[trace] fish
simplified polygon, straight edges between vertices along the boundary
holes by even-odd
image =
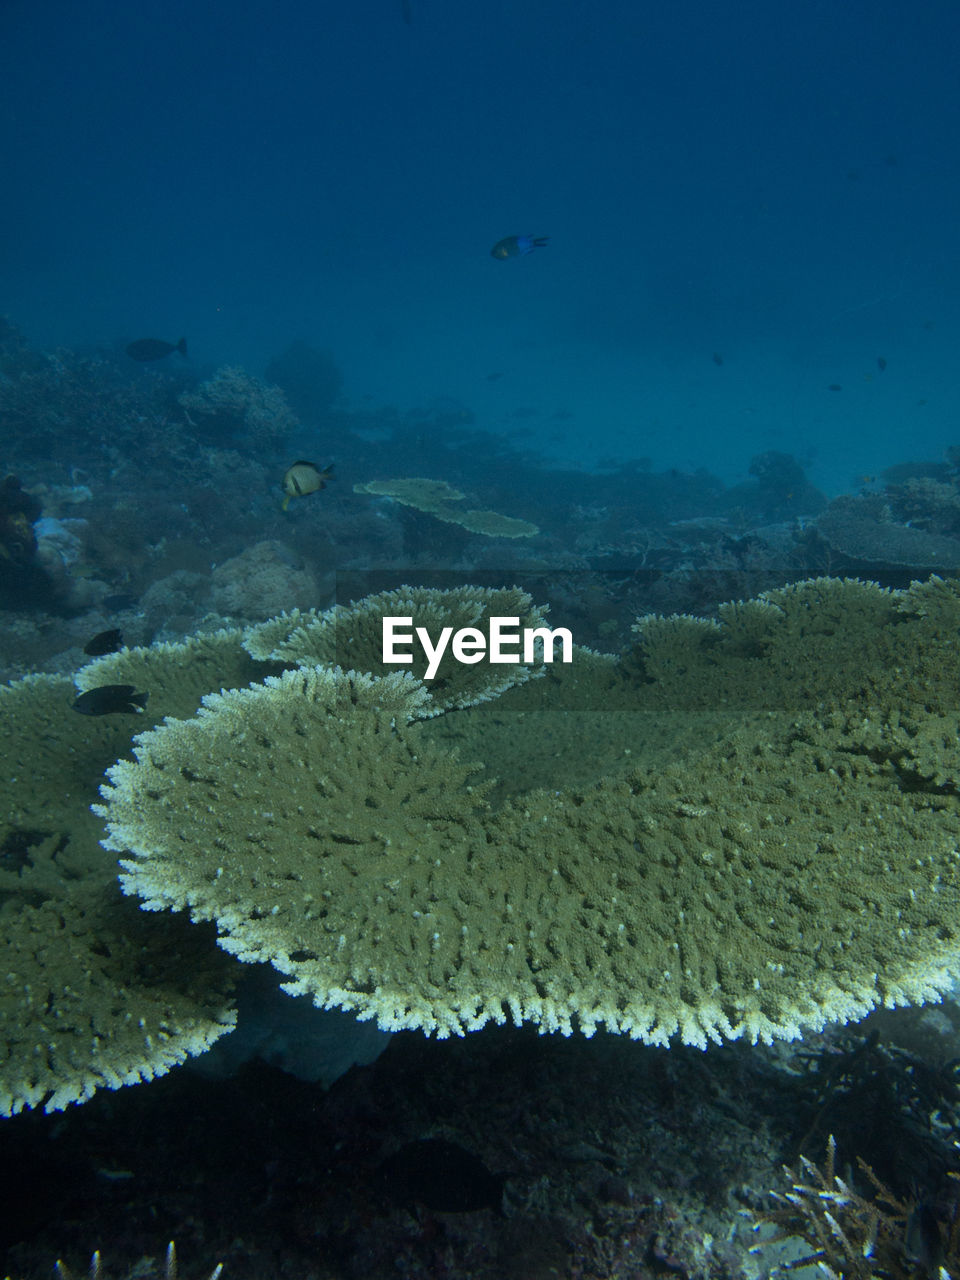
[[[93,657],[105,655],[116,651],[123,646],[122,632],[118,629],[109,629],[101,632],[91,638],[83,648],[84,654]]]
[[[384,1191],[396,1202],[404,1204],[420,1204],[433,1211],[448,1212],[465,1212],[489,1208],[502,1215],[502,1201],[505,1176],[491,1173],[477,1155],[454,1142],[440,1138],[412,1140],[382,1162],[377,1171],[377,1178]]]
[[[321,469],[311,461],[297,460],[285,472],[281,487],[285,495],[281,510],[286,510],[292,497],[304,497],[324,489],[328,479],[332,478],[333,464]]]
[[[149,692],[137,692],[134,685],[116,684],[109,684],[92,688],[80,694],[72,705],[73,709],[81,714],[95,716],[117,713],[131,713],[140,714],[145,710]]]
[[[171,343],[157,338],[143,338],[130,343],[125,349],[126,354],[132,359],[141,362],[149,362],[162,359],[175,351],[187,359],[187,339],[183,337],[176,343]]]
[[[491,249],[491,256],[498,260],[506,260],[512,258],[526,256],[533,252],[536,248],[545,247],[549,240],[549,236],[534,236],[529,234],[508,236],[498,241]]]
[[[881,372],[885,371],[887,367],[887,362],[886,358],[882,356],[878,356],[876,362],[878,370]]]

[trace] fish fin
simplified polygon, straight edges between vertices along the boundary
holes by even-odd
[[[288,508],[290,500],[290,495],[284,496],[281,506],[281,511],[286,512]]]

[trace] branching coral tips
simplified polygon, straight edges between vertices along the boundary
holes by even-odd
[[[452,656],[460,663],[473,664],[486,660],[494,664],[529,664],[540,661],[553,662],[554,643],[559,642],[562,663],[571,663],[573,643],[569,629],[540,627],[519,629],[520,618],[491,616],[489,620],[489,636],[478,628],[466,627],[455,630],[448,626],[442,628],[435,643],[426,627],[418,626],[412,630],[413,616],[397,617],[385,616],[382,621],[382,659],[385,664],[413,663],[413,652],[407,647],[418,641],[428,661],[424,679],[431,680],[436,677],[441,661],[450,645]]]

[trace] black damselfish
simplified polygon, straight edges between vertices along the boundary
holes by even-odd
[[[94,636],[83,648],[83,653],[91,657],[102,656],[116,651],[123,646],[122,632],[118,629],[110,629],[101,632]]]
[[[130,713],[141,714],[146,706],[149,694],[145,692],[137,692],[134,685],[110,684],[92,688],[79,695],[73,704],[73,709],[82,714],[96,716],[117,713]]]

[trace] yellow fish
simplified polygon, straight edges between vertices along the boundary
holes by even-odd
[[[312,462],[300,460],[293,463],[285,472],[281,486],[285,495],[281,510],[286,511],[291,498],[308,496],[309,494],[323,490],[326,486],[326,481],[332,477],[333,463],[322,470]]]

